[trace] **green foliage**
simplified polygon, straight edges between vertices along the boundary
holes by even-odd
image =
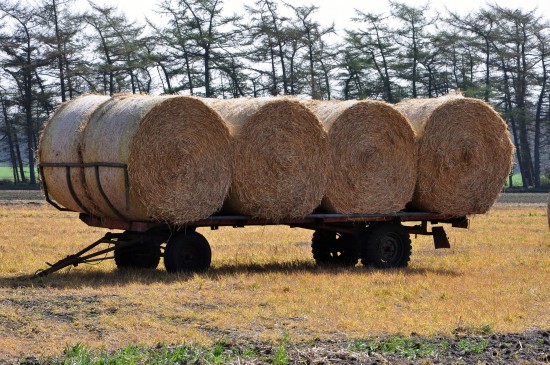
[[[11,166],[0,166],[0,181],[5,180],[10,181],[8,182],[13,182],[13,171]],[[29,173],[29,169],[30,168],[26,167],[24,169],[25,175],[28,179]],[[36,173],[38,174],[38,170]]]
[[[66,351],[66,360],[58,364],[75,365],[85,365],[92,364],[92,360],[89,352],[86,346],[80,343],[78,343],[73,346],[67,346]]]
[[[50,362],[54,365],[132,365],[145,364],[176,365],[190,363],[222,364],[235,361],[238,359],[249,359],[257,357],[256,351],[249,349],[241,350],[221,341],[206,349],[187,345],[173,346],[160,345],[155,348],[148,348],[135,345],[129,345],[124,348],[114,352],[101,351],[97,350],[93,351],[88,349],[85,345],[78,343],[72,346],[67,345],[64,356]],[[286,345],[288,338],[284,339],[276,349],[275,354],[271,362],[274,364],[288,364],[288,358],[286,354]]]
[[[197,353],[193,351],[190,347],[184,345],[179,347],[168,348],[164,346],[150,356],[151,363],[158,364],[181,364],[187,362],[195,362],[198,358]]]
[[[239,350],[231,348],[231,345],[224,341],[219,341],[207,352],[205,356],[205,360],[209,363],[216,364],[221,364],[226,363],[239,356]]]
[[[271,363],[275,365],[285,365],[289,363],[289,358],[287,352],[287,347],[290,340],[290,337],[288,333],[284,332],[281,341],[275,346],[274,351],[273,358],[271,359]]]
[[[147,358],[149,354],[149,350],[133,345],[130,345],[125,348],[119,351],[115,352],[115,354],[104,362],[104,364],[115,365],[132,365],[140,363],[142,359]]]
[[[467,353],[478,354],[482,353],[487,347],[487,341],[483,338],[478,340],[476,339],[466,338],[458,341],[457,346],[463,351]]]
[[[430,342],[425,341],[421,339],[400,337],[397,336],[386,339],[380,339],[369,341],[361,341],[361,340],[354,342],[351,348],[352,350],[362,352],[366,351],[373,352],[388,353],[412,359],[434,356],[442,352],[448,348],[448,343],[444,341],[437,345]]]
[[[491,334],[495,331],[493,330],[494,324],[492,323],[488,323],[481,326],[480,329],[481,334],[488,335],[486,334]]]
[[[442,340],[438,342],[430,341],[419,338],[391,337],[390,338],[365,341],[359,340],[354,342],[351,347],[351,350],[361,352],[375,352],[393,354],[411,359],[433,357],[439,356],[448,351],[451,346],[447,340]],[[487,347],[487,340],[482,338],[478,339],[474,338],[464,338],[459,340],[456,344],[458,348],[466,353],[477,354],[482,353]],[[492,332],[492,326],[487,327],[483,326],[487,333]]]
[[[518,188],[522,188],[523,184],[522,180],[521,173],[514,173],[512,176],[512,181],[513,187]],[[542,175],[541,174],[540,182],[542,187],[550,187],[550,177]],[[507,178],[505,183],[505,187],[509,187],[509,178]]]

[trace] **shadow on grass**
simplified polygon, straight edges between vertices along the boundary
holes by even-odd
[[[45,277],[35,278],[29,275],[5,278],[0,277],[0,288],[15,288],[22,287],[45,288],[60,288],[65,289],[87,287],[121,286],[133,284],[141,284],[148,285],[160,283],[168,284],[187,281],[198,278],[218,281],[242,274],[262,274],[271,273],[294,274],[306,273],[317,275],[372,275],[380,273],[390,275],[396,274],[415,275],[431,275],[451,277],[462,276],[461,272],[446,269],[424,268],[410,268],[381,270],[369,267],[360,266],[353,268],[338,267],[332,266],[324,267],[316,266],[313,261],[307,260],[270,263],[261,264],[255,263],[231,264],[225,264],[211,267],[206,273],[192,273],[170,274],[160,268],[156,270],[132,269],[104,271],[99,269],[95,270],[66,269],[49,275]]]

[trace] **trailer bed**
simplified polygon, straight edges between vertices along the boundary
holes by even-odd
[[[468,222],[468,218],[464,216],[458,217],[449,215],[426,212],[402,211],[385,214],[351,214],[317,213],[307,215],[301,218],[291,218],[279,220],[264,219],[241,215],[213,215],[207,218],[188,223],[183,227],[210,227],[214,229],[221,226],[231,226],[236,228],[247,226],[270,225],[286,225],[293,227],[305,228],[304,225],[337,224],[335,223],[345,224],[379,222],[397,221],[404,222],[429,222],[433,224],[444,223],[449,223],[456,227],[467,228]],[[168,223],[148,221],[130,221],[108,218],[102,218],[82,213],[79,218],[89,226],[113,229],[126,230],[140,232],[144,232],[157,227],[165,226]]]

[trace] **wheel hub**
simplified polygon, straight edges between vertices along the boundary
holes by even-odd
[[[379,249],[380,257],[383,261],[387,262],[391,262],[395,260],[399,254],[399,243],[397,238],[390,235],[386,235],[388,236],[383,237],[380,244]]]

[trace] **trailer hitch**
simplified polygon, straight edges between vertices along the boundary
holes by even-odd
[[[75,254],[69,255],[53,264],[46,262],[49,267],[45,269],[37,271],[32,278],[43,277],[67,267],[75,267],[80,264],[96,262],[112,259],[114,257],[106,255],[116,249],[119,249],[140,243],[139,239],[120,240],[123,234],[107,232],[105,236],[91,244]],[[100,244],[108,244],[107,248],[98,251],[90,252],[92,250]]]

